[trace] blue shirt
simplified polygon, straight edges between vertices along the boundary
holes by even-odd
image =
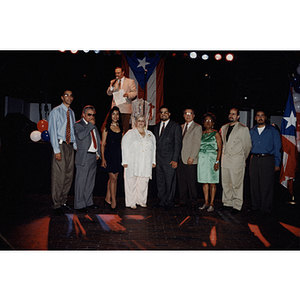
[[[252,144],[252,148],[251,153],[258,154],[269,154],[274,155],[275,159],[275,166],[278,167],[280,166],[281,158],[281,151],[280,153],[281,145],[281,140],[280,135],[277,129],[274,127],[268,124],[266,124],[264,129],[260,135],[259,134],[257,129],[257,125],[253,127],[250,131],[250,133]]]
[[[50,112],[49,119],[49,124],[48,129],[50,137],[50,141],[53,148],[53,150],[55,154],[60,153],[59,145],[59,141],[60,139],[64,141],[66,141],[66,134],[67,116],[67,112],[68,108],[62,103],[61,105],[57,106]],[[69,109],[70,119],[71,142],[72,143],[74,143],[73,146],[75,150],[77,149],[74,132],[75,116],[73,109]]]

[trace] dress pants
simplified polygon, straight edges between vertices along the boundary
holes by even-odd
[[[130,120],[131,114],[125,113],[121,113],[121,117],[123,128],[123,132],[125,133],[129,130],[130,126],[129,124]]]
[[[178,166],[178,180],[179,194],[180,202],[183,203],[187,203],[187,200],[190,199],[190,203],[193,204],[197,204],[197,164],[187,165],[189,164],[184,164],[180,158]]]
[[[239,169],[235,169],[221,168],[222,182],[223,193],[222,194],[222,201],[224,206],[232,207],[235,209],[240,210],[242,209],[243,201],[243,192],[244,180],[245,168]]]
[[[53,203],[54,203],[53,208],[56,209],[60,207],[67,202],[67,196],[71,187],[73,181],[74,167],[74,150],[73,145],[69,145],[65,143],[59,145],[62,161],[56,161],[54,152],[52,156],[51,175],[51,192]]]
[[[125,197],[125,206],[128,207],[134,207],[137,205],[147,205],[148,187],[149,177],[141,177],[135,176],[130,178],[126,178],[126,167],[124,170]]]
[[[250,161],[250,186],[251,190],[252,210],[259,210],[264,213],[271,213],[273,201],[274,184],[275,166],[275,161],[274,156],[258,157],[252,154]]]
[[[171,164],[157,164],[156,169],[156,175],[157,185],[159,204],[163,206],[167,205],[171,207],[175,206],[174,205],[174,199],[176,188],[176,169],[172,168]]]
[[[94,204],[93,199],[93,192],[95,184],[96,171],[97,167],[97,163],[96,154],[92,153],[88,153],[86,159],[84,166],[76,164],[75,188],[74,204],[74,208],[77,209],[86,208],[84,207],[90,206]]]

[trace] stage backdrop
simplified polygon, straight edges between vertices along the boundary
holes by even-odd
[[[160,121],[159,114],[159,108],[163,103],[163,90],[164,68],[164,60],[158,54],[149,56],[145,52],[145,55],[142,59],[137,57],[135,52],[131,57],[123,53],[122,54],[122,67],[125,73],[125,76],[130,78],[134,80],[138,91],[138,95],[137,98],[147,100],[152,106],[152,108],[150,116],[149,125],[154,125]]]

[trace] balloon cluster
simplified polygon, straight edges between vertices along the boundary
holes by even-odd
[[[293,100],[296,112],[297,118],[297,124],[296,128],[297,136],[296,143],[298,152],[300,152],[300,63],[298,67],[297,67],[296,71],[292,76],[293,96]]]
[[[37,142],[40,141],[41,139],[44,141],[50,141],[50,136],[48,130],[48,122],[45,120],[40,120],[37,124],[37,129],[39,129],[34,131],[30,133],[30,138],[33,142]]]

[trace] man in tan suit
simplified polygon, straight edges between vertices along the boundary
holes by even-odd
[[[223,192],[222,199],[223,205],[222,209],[228,209],[235,214],[241,210],[243,203],[243,184],[245,171],[246,161],[252,147],[251,144],[251,139],[248,127],[238,122],[239,118],[239,110],[233,107],[230,111],[228,116],[229,122],[221,128],[221,133],[223,144],[221,162],[221,171]]]
[[[188,199],[190,199],[190,205],[193,209],[196,208],[197,202],[197,169],[198,155],[200,147],[202,135],[202,126],[194,122],[195,114],[194,109],[188,108],[183,111],[183,116],[185,120],[185,123],[181,125],[182,129],[182,136],[183,136],[181,153],[178,166],[178,179],[179,193],[180,203],[174,206],[177,206],[175,207],[187,205]]]
[[[124,75],[124,71],[121,67],[117,67],[115,70],[115,74],[116,78],[112,80],[111,79],[110,85],[107,90],[107,93],[110,97],[114,92],[118,92],[119,90],[123,90],[124,92],[123,97],[126,97],[126,102],[119,105],[116,105],[114,98],[113,98],[111,107],[116,106],[118,106],[120,110],[123,127],[123,132],[125,133],[129,128],[129,123],[132,110],[132,108],[131,101],[136,98],[137,94],[137,92],[135,84],[133,79],[126,78]]]

